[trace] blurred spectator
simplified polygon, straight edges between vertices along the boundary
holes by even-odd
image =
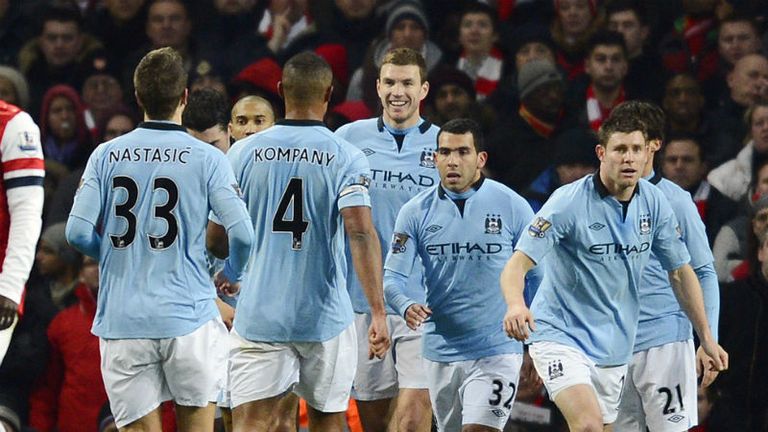
[[[326,115],[325,123],[330,130],[334,131],[346,124],[356,121],[372,117],[373,115],[367,106],[361,101],[346,101],[337,105],[330,111]]]
[[[627,54],[622,35],[616,32],[605,31],[597,33],[591,38],[588,46],[585,63],[586,76],[578,81],[573,83],[569,92],[569,106],[576,107],[579,121],[585,126],[589,126],[592,130],[597,131],[605,119],[607,119],[614,107],[628,99],[632,99],[626,94],[624,83],[628,70]]]
[[[19,51],[24,44],[34,35],[34,25],[31,19],[30,6],[35,6],[33,2],[27,2],[8,0],[0,0],[0,64],[7,65],[13,65],[16,63]]]
[[[200,60],[192,70],[189,76],[189,91],[192,92],[203,89],[210,89],[218,92],[228,99],[228,91],[223,76],[212,63],[207,60]]]
[[[37,253],[35,257],[37,269],[40,275],[44,277],[44,282],[48,287],[53,302],[58,310],[62,310],[76,303],[77,299],[73,291],[77,285],[82,261],[82,255],[68,244],[64,232],[66,223],[58,223],[49,226],[42,231]]]
[[[46,160],[60,163],[71,170],[85,165],[91,150],[91,136],[85,122],[84,107],[77,93],[73,88],[66,85],[58,85],[50,88],[46,93],[43,100],[40,117],[41,139]]]
[[[233,96],[237,99],[250,95],[260,96],[269,101],[270,105],[276,109],[276,117],[281,119],[282,115],[283,103],[277,91],[277,84],[281,80],[282,70],[279,64],[273,58],[263,58],[249,65],[238,73],[232,80]]]
[[[87,16],[85,27],[88,32],[92,34],[102,42],[107,51],[117,62],[149,42],[145,30],[147,15],[146,0],[102,0],[102,6]]]
[[[313,0],[309,5],[311,13],[315,20],[315,25],[306,33],[294,43],[294,53],[301,49],[314,48],[322,43],[335,42],[341,43],[345,48],[347,52],[349,70],[353,71],[362,66],[367,49],[375,37],[381,32],[383,24],[375,12],[376,0]]]
[[[37,36],[24,45],[19,54],[19,69],[26,75],[30,88],[30,110],[38,112],[43,94],[52,86],[56,84],[68,84],[75,88],[80,88],[84,80],[83,71],[83,64],[94,51],[102,48],[101,43],[90,35],[83,33],[82,20],[79,11],[65,8],[52,7],[47,9],[41,18],[41,25]]]
[[[85,78],[81,91],[82,100],[86,107],[85,117],[88,128],[100,133],[97,126],[103,123],[107,114],[123,104],[123,93],[120,81],[120,73],[111,58],[107,57],[104,52],[91,58],[91,69],[84,74]]]
[[[716,73],[718,60],[717,45],[717,21],[715,15],[715,10],[718,0],[682,0],[684,15],[675,20],[672,30],[662,39],[658,48],[664,67],[669,71],[674,73],[689,72],[702,82],[712,77]]]
[[[385,27],[386,38],[374,40],[367,53],[363,66],[355,71],[351,78],[347,92],[347,101],[363,100],[371,111],[379,112],[379,99],[376,93],[375,82],[379,75],[379,67],[384,56],[389,50],[397,48],[410,48],[420,52],[425,59],[429,73],[438,65],[442,57],[442,52],[440,48],[428,39],[429,31],[429,22],[419,2],[415,0],[396,0],[390,4]]]
[[[552,36],[558,47],[557,56],[557,62],[565,71],[569,81],[584,73],[584,61],[588,43],[593,34],[602,27],[603,19],[597,0],[555,0],[555,18],[551,27]]]
[[[768,236],[765,232],[760,238],[759,246],[756,253],[756,259],[759,264],[753,271],[748,279],[721,286],[721,295],[720,344],[728,351],[730,360],[729,371],[718,378],[718,387],[733,397],[737,411],[734,419],[743,419],[747,424],[742,430],[758,431],[766,428],[765,420],[768,409],[768,371],[762,366],[768,362],[768,344],[764,343],[768,335],[768,318],[765,312],[768,308]]]
[[[40,432],[96,432],[98,415],[101,408],[107,401],[107,397],[100,371],[99,339],[90,332],[96,309],[96,301],[99,285],[99,272],[98,263],[90,257],[84,257],[79,274],[79,283],[74,290],[79,302],[59,312],[50,323],[47,332],[50,348],[50,352],[45,373],[39,377],[30,397],[30,425]]]
[[[469,77],[462,71],[446,66],[439,66],[429,76],[427,80],[430,85],[430,90],[425,100],[424,115],[433,123],[439,126],[450,120],[458,118],[470,118],[478,122],[486,132],[490,129],[495,119],[491,108],[476,101],[475,87]]]
[[[697,207],[699,213],[706,226],[708,219],[708,202],[712,189],[706,179],[708,169],[707,164],[703,157],[702,147],[697,138],[691,135],[679,134],[667,135],[667,140],[662,149],[661,160],[661,169],[662,175],[690,193]],[[715,233],[707,232],[711,244],[714,240]]]
[[[204,24],[195,28],[195,38],[198,43],[200,58],[209,60],[220,73],[223,81],[227,82],[235,72],[245,66],[248,62],[256,59],[266,52],[266,42],[257,30],[257,24],[270,0],[213,0],[202,2],[187,2],[195,9],[194,21]],[[229,58],[235,53],[239,57],[245,58]]]
[[[489,155],[487,167],[493,178],[515,190],[521,192],[553,162],[554,138],[558,129],[562,127],[563,119],[564,84],[562,77],[553,64],[542,60],[535,60],[524,65],[518,75],[518,87],[520,92],[521,102],[518,113],[507,121],[498,123],[496,128],[490,134],[488,142],[488,151]]]
[[[747,215],[739,214],[722,226],[717,235],[713,244],[713,254],[715,258],[715,265],[719,282],[730,282],[743,279],[749,274],[750,266],[749,257],[756,251],[758,238],[768,227],[768,195],[764,196],[757,195],[747,200],[748,206]],[[768,170],[763,170],[761,179],[768,179]]]
[[[7,66],[0,66],[0,100],[2,100],[26,110],[28,108],[30,100],[29,87],[26,79],[17,69]]]
[[[632,95],[637,95],[649,100],[656,102],[660,101],[664,82],[664,75],[658,71],[661,59],[653,48],[647,46],[647,42],[650,35],[650,31],[645,10],[637,0],[618,0],[610,3],[607,9],[608,28],[623,35],[627,51],[629,63],[628,73],[626,77],[627,92]]]
[[[519,105],[519,96],[517,86],[517,74],[524,64],[534,60],[545,60],[556,65],[556,48],[547,28],[539,25],[527,24],[518,28],[512,35],[513,40],[510,53],[510,64],[514,66],[513,70],[508,71],[493,94],[486,99],[485,103],[493,107],[500,118],[514,114]]]
[[[718,54],[719,60],[717,73],[703,84],[704,92],[707,99],[707,106],[716,107],[728,98],[727,74],[731,71],[738,60],[747,55],[760,53],[762,45],[760,38],[760,30],[757,23],[747,16],[732,16],[720,22],[718,34]]]
[[[84,167],[80,167],[61,178],[56,189],[49,198],[48,202],[50,203],[46,217],[46,224],[52,224],[62,222],[66,222],[73,203],[74,196],[79,185],[82,175],[84,171]],[[138,123],[138,118],[136,114],[125,107],[118,107],[106,115],[103,123],[99,125],[100,137],[99,142],[103,143],[133,130]]]
[[[238,141],[244,138],[274,125],[276,119],[273,108],[269,101],[259,96],[245,96],[237,101],[232,108],[228,125],[229,130],[231,137],[234,141]]]
[[[584,176],[595,172],[599,164],[595,148],[598,142],[596,134],[588,129],[570,129],[559,135],[555,142],[554,159],[553,164],[541,173],[522,194],[531,206],[535,213],[539,210],[555,190],[561,186],[572,182]]]
[[[496,15],[496,11],[485,3],[472,3],[462,11],[460,20],[458,41],[462,49],[460,56],[456,64],[457,69],[467,74],[473,81],[477,100],[482,101],[496,89],[504,71],[504,57],[502,53],[495,45],[498,39],[498,25]]]
[[[268,6],[263,15],[258,25],[258,31],[264,36],[267,41],[267,47],[276,55],[282,52],[292,42],[306,31],[313,20],[308,13],[308,0],[268,0]]]
[[[191,92],[182,115],[182,124],[192,136],[219,149],[225,154],[230,148],[230,136],[228,127],[230,110],[226,97],[220,92],[210,89],[200,89]]]

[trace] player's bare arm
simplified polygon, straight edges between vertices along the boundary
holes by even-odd
[[[500,279],[502,293],[507,304],[507,311],[505,315],[503,324],[505,330],[509,336],[521,341],[526,340],[530,334],[530,332],[535,330],[535,325],[533,315],[525,304],[524,298],[525,280],[526,274],[535,266],[535,262],[524,253],[516,250],[505,266]]]

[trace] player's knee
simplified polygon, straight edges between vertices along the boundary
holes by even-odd
[[[421,428],[420,427],[424,421],[421,415],[417,415],[417,413],[408,412],[401,416],[398,421],[398,432],[419,432]],[[420,411],[418,410],[412,410],[415,411]]]

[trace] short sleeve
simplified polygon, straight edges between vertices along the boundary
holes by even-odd
[[[98,225],[101,212],[102,194],[102,186],[99,171],[99,158],[103,154],[98,147],[89,158],[85,168],[78,188],[74,198],[73,205],[70,215],[78,217],[89,222],[94,226]]]
[[[388,250],[384,268],[397,273],[405,277],[410,276],[416,258],[417,250],[417,223],[415,219],[415,213],[411,207],[406,203],[399,212],[396,220],[389,250]]]
[[[228,229],[237,223],[249,217],[245,204],[242,198],[242,193],[230,165],[224,155],[219,153],[214,153],[211,159],[212,166],[209,175],[208,184],[211,209],[210,219]]]
[[[556,246],[571,228],[572,224],[572,211],[568,211],[567,205],[571,197],[557,191],[534,216],[521,235],[514,249],[524,253],[537,264],[541,263],[550,250]]]
[[[341,187],[338,196],[338,210],[349,207],[366,206],[371,207],[369,191],[370,182],[370,168],[367,159],[362,152],[349,146],[351,158],[343,170],[342,176]]]
[[[658,223],[654,232],[654,236],[652,246],[652,251],[659,260],[663,268],[668,271],[676,269],[682,266],[690,261],[690,256],[684,243],[682,237],[682,229],[667,199],[660,196],[656,198],[656,219]]]

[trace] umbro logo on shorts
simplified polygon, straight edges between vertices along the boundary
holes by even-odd
[[[506,414],[500,409],[494,409],[490,411],[496,416],[500,418],[502,418],[506,416]]]
[[[669,421],[674,423],[678,423],[686,418],[687,417],[677,414],[676,414],[666,419]]]

